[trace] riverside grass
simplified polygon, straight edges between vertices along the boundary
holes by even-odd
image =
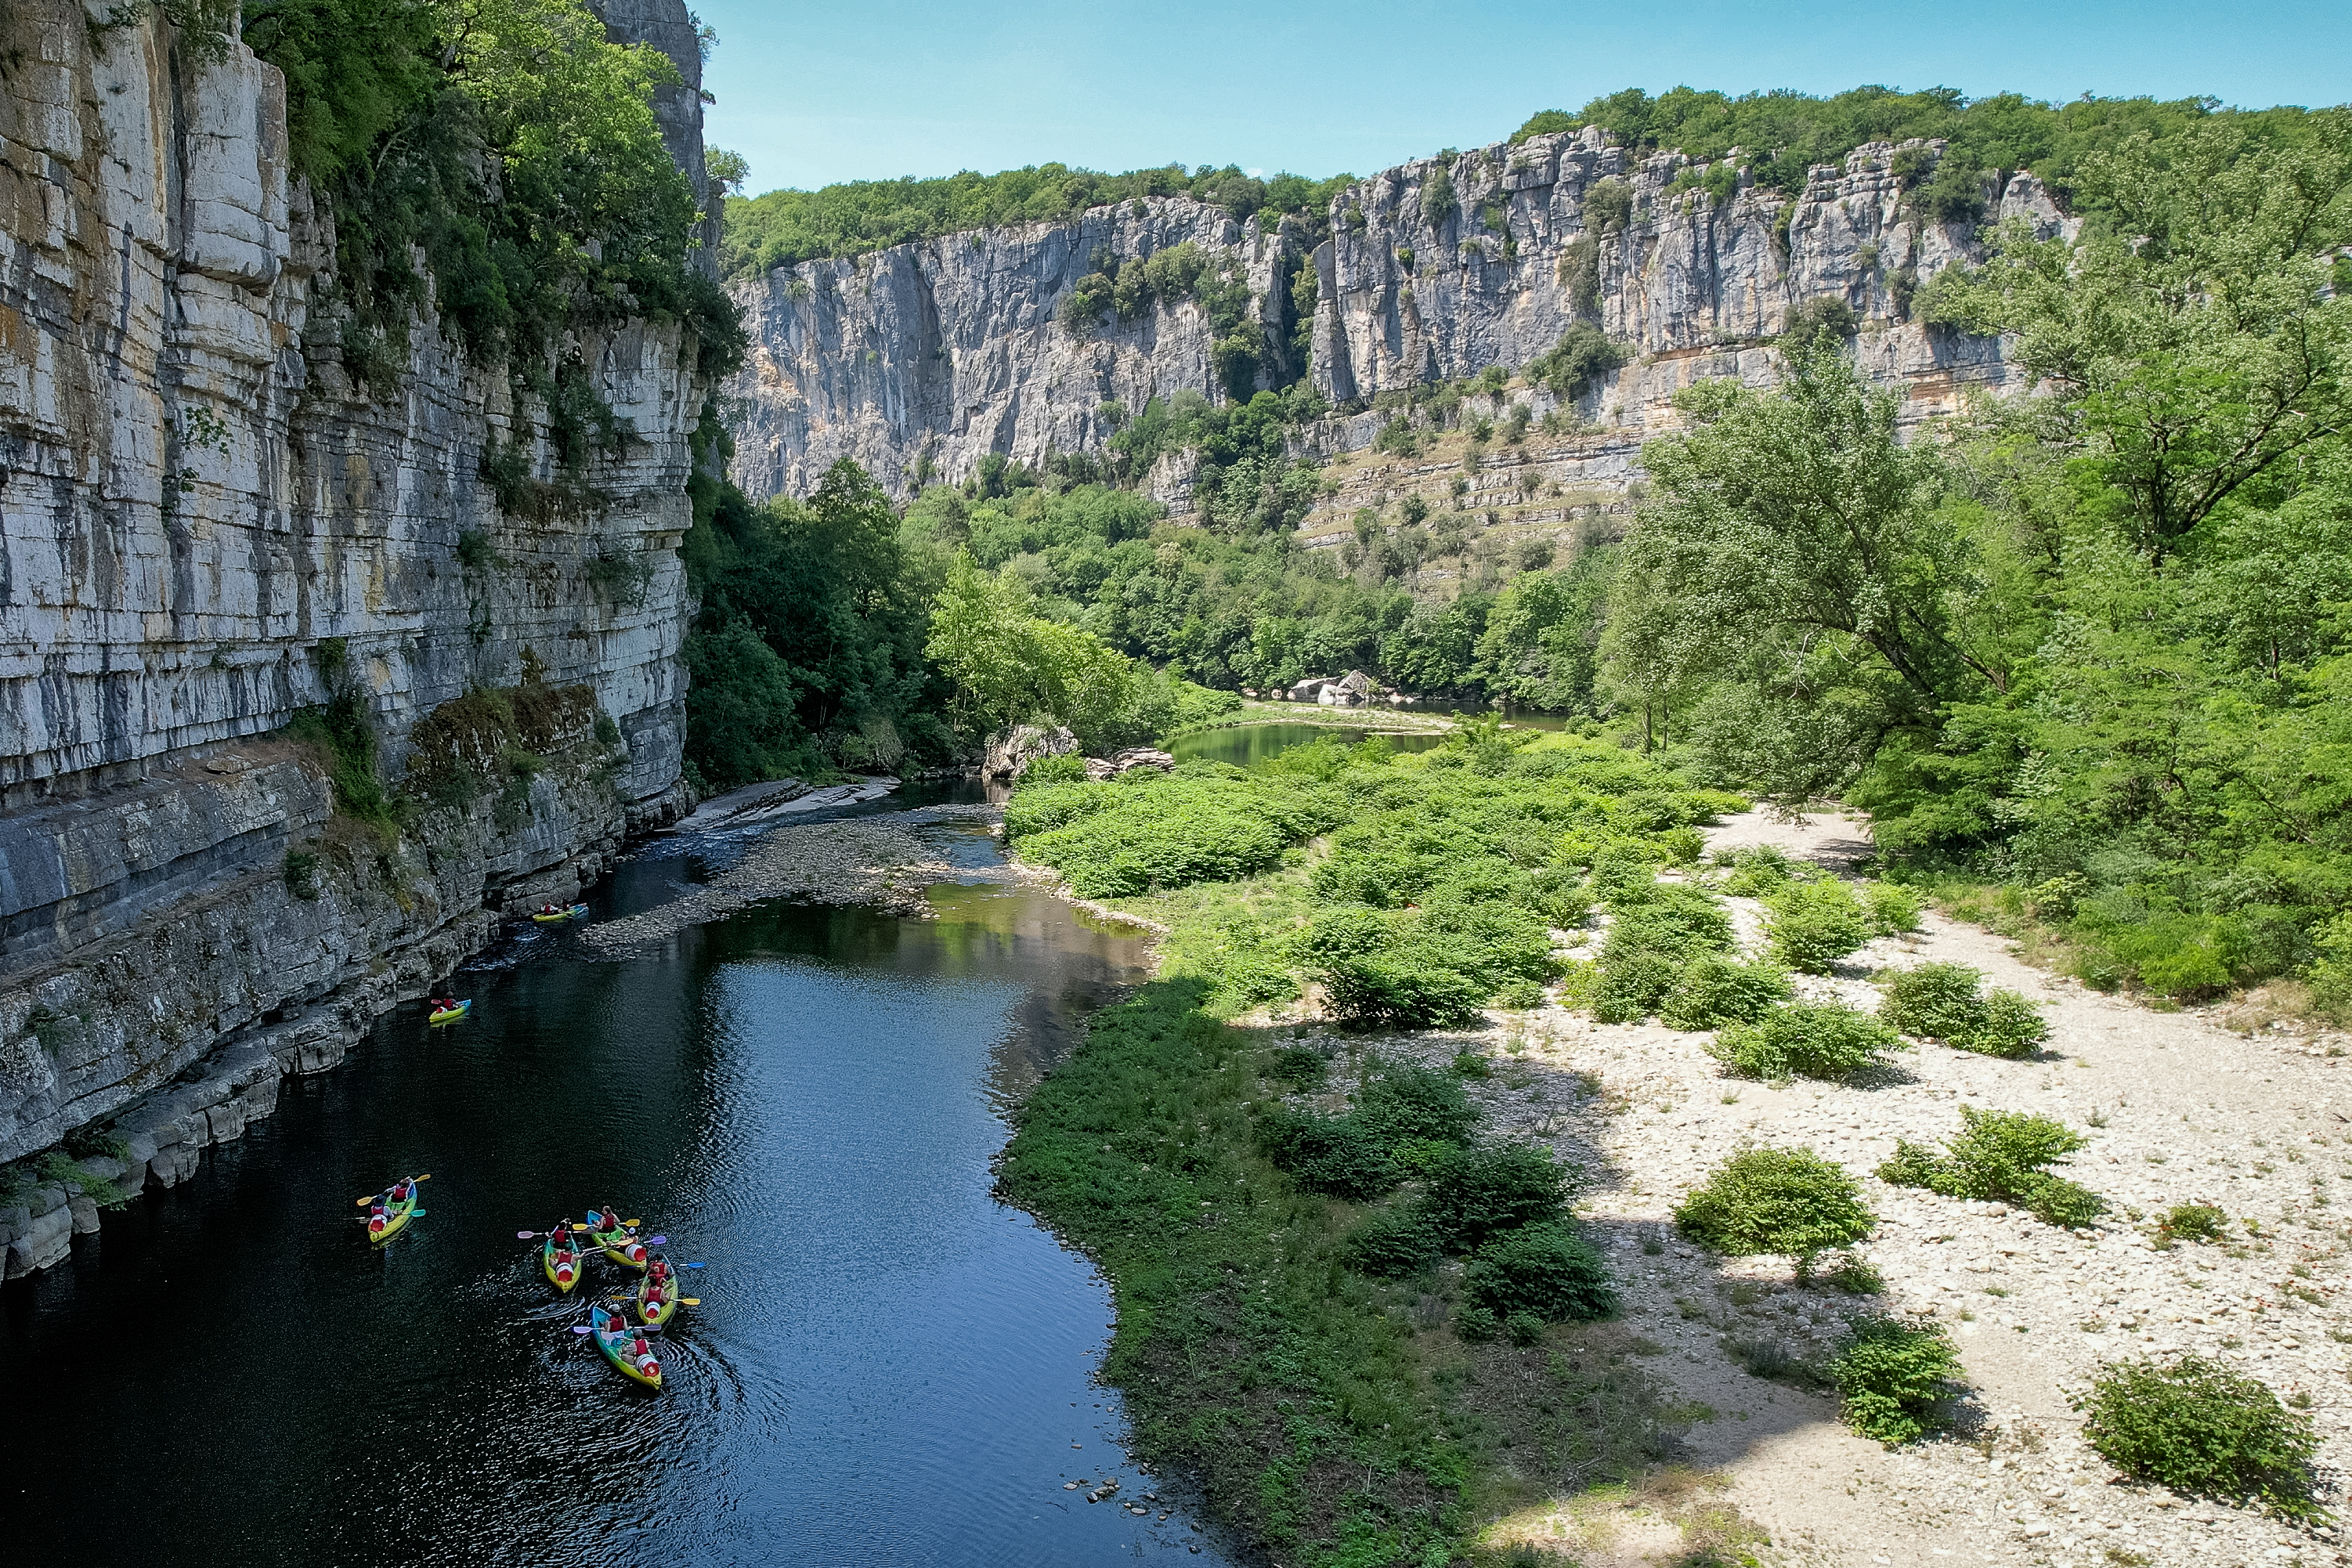
[[[1385,1205],[1350,1203],[1309,1190],[1276,1166],[1267,1145],[1293,1089],[1319,1081],[1288,1025],[1228,1021],[1301,993],[1359,944],[1393,967],[1441,975],[1481,1002],[1538,984],[1550,969],[1549,921],[1579,923],[1587,868],[1599,858],[1661,863],[1685,852],[1673,833],[1733,804],[1613,747],[1564,736],[1503,740],[1491,729],[1414,757],[1318,741],[1252,773],[1212,763],[1107,784],[1043,784],[1020,790],[1007,810],[1007,834],[1024,858],[1054,865],[1077,889],[1146,878],[1144,891],[1110,894],[1114,907],[1164,924],[1160,979],[1091,1020],[1087,1038],[1018,1110],[1000,1190],[1096,1258],[1113,1284],[1118,1316],[1104,1376],[1126,1394],[1139,1459],[1187,1467],[1223,1520],[1291,1568],[1450,1562],[1466,1553],[1480,1525],[1538,1497],[1631,1477],[1660,1455],[1668,1415],[1633,1363],[1630,1336],[1608,1322],[1528,1328],[1523,1343],[1466,1340],[1457,1331],[1460,1276],[1434,1263],[1435,1237],[1366,1251],[1364,1234],[1420,1205],[1413,1184]],[[1281,843],[1248,874],[1213,882],[1214,858],[1160,850],[1156,824],[1178,818],[1218,826],[1216,844]],[[1545,946],[1499,965],[1474,951],[1494,931],[1515,942],[1532,926]],[[1357,898],[1336,897],[1335,861]]]

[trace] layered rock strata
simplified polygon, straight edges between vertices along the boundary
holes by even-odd
[[[1859,362],[1874,379],[1904,388],[1911,418],[1948,412],[1971,386],[2000,392],[2013,384],[1998,342],[1935,331],[1909,318],[1916,288],[1944,266],[1981,256],[1981,224],[1935,222],[1907,195],[1943,153],[1940,142],[1895,147],[1876,142],[1815,170],[1794,199],[1737,181],[1725,199],[1675,184],[1691,166],[1679,153],[1633,154],[1589,129],[1403,164],[1338,195],[1321,244],[1291,221],[1273,234],[1184,198],[1095,208],[1075,222],[966,233],[837,261],[810,261],[734,285],[754,342],[751,363],[730,388],[737,481],[754,496],[805,493],[835,458],[853,457],[900,491],[922,475],[961,481],[992,451],[1034,466],[1054,452],[1098,451],[1113,430],[1101,407],[1188,391],[1216,396],[1207,323],[1197,305],[1162,306],[1099,331],[1073,333],[1055,321],[1055,307],[1087,272],[1189,240],[1242,259],[1271,342],[1286,343],[1297,322],[1295,269],[1310,262],[1315,283],[1304,374],[1342,412],[1305,432],[1303,449],[1328,454],[1364,448],[1389,415],[1369,406],[1391,395],[1536,360],[1581,319],[1625,346],[1629,363],[1595,382],[1571,411],[1596,431],[1574,460],[1622,492],[1641,438],[1671,422],[1672,395],[1702,377],[1771,378],[1771,341],[1801,306],[1838,300],[1854,311]],[[1987,195],[1985,223],[2018,216],[2052,233],[2066,223],[2037,180],[2021,173]],[[1162,498],[1186,504],[1182,485],[1162,475]]]
[[[0,1161],[104,1119],[132,1151],[124,1178],[176,1181],[198,1150],[266,1106],[261,1055],[294,1071],[327,1065],[375,1012],[414,994],[488,939],[503,909],[578,891],[634,826],[679,807],[686,586],[676,547],[691,522],[689,437],[706,397],[677,328],[629,321],[567,342],[626,437],[575,475],[557,470],[545,409],[517,398],[506,369],[467,360],[428,315],[412,321],[403,374],[362,385],[342,364],[334,222],[288,167],[283,79],[240,46],[206,64],[158,16],[93,27],[74,0],[31,0],[0,16],[0,48],[14,59],[0,100]],[[336,814],[326,750],[268,738],[337,691],[369,721],[387,781],[411,776],[422,721],[488,688],[514,696],[513,752],[470,757],[482,787],[446,785],[404,833]],[[609,18],[698,65],[693,27],[679,0],[647,0]],[[698,104],[685,89],[663,110],[673,148],[699,177]],[[503,508],[484,458],[520,452],[523,503]],[[45,1215],[0,1211],[11,1267]]]

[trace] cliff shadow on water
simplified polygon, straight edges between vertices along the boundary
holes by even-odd
[[[461,1025],[429,1030],[414,1006],[384,1016],[340,1072],[289,1080],[279,1115],[205,1154],[205,1179],[137,1201],[59,1268],[8,1289],[5,1342],[47,1436],[20,1459],[17,1529],[104,1562],[395,1562],[428,1555],[546,1563],[913,1561],[1072,1563],[1202,1545],[1165,1498],[1137,1517],[1129,1502],[1164,1487],[1124,1459],[1119,1404],[1092,1382],[1112,1311],[1089,1263],[990,1192],[1007,1107],[1068,1048],[1090,1010],[1143,978],[1142,944],[1032,888],[951,881],[933,889],[934,919],[898,919],[870,910],[771,906],[680,933],[657,954],[617,963],[582,963],[559,928],[457,981],[476,1006]],[[658,1347],[669,1386],[646,1398],[567,1331],[582,1315],[542,1280],[532,1245],[514,1238],[610,1199],[667,1236],[701,1301]],[[351,1199],[409,1171],[430,1171],[424,1217],[379,1252],[360,1233]],[[697,874],[679,859],[631,865],[641,883]],[[94,1462],[135,1432],[140,1463]],[[1118,1478],[1116,1503],[1083,1499]]]

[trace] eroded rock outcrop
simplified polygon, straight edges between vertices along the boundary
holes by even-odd
[[[1294,221],[1275,234],[1182,197],[1095,208],[1075,221],[961,234],[838,261],[806,262],[734,285],[754,342],[749,364],[730,387],[737,480],[752,495],[805,494],[836,457],[856,457],[900,493],[927,475],[960,482],[992,451],[1034,466],[1054,452],[1098,452],[1113,430],[1101,405],[1115,400],[1129,412],[1181,390],[1217,396],[1207,321],[1198,305],[1162,306],[1099,331],[1073,333],[1055,321],[1056,307],[1089,271],[1189,241],[1241,260],[1277,360],[1295,326],[1296,270],[1310,262],[1315,282],[1305,374],[1342,412],[1303,434],[1304,449],[1328,454],[1368,447],[1384,416],[1365,406],[1383,393],[1525,364],[1551,349],[1572,321],[1586,320],[1625,345],[1629,362],[1586,390],[1575,412],[1609,439],[1584,443],[1558,477],[1623,494],[1641,437],[1670,420],[1673,393],[1704,377],[1770,378],[1770,341],[1801,306],[1840,300],[1855,313],[1860,363],[1878,380],[1904,386],[1912,417],[1948,412],[1969,387],[2012,384],[1998,342],[1933,331],[1908,318],[1912,293],[1944,265],[1980,255],[1979,225],[1933,221],[1907,195],[1942,145],[1913,142],[1906,183],[1893,144],[1871,144],[1813,174],[1800,195],[1740,186],[1725,200],[1673,184],[1689,165],[1678,153],[1629,153],[1590,129],[1404,164],[1349,187],[1333,201],[1328,239],[1315,246]],[[1986,222],[2014,215],[2052,231],[2065,222],[2035,178],[2021,173],[1988,195]],[[1171,470],[1147,488],[1185,510],[1183,474]]]
[[[283,79],[240,46],[205,64],[159,17],[93,27],[74,0],[29,0],[0,16],[0,47],[14,58],[0,101],[0,1160],[39,1149],[93,1120],[150,1121],[142,1096],[205,1097],[224,1039],[268,1034],[290,1071],[328,1065],[374,1013],[421,989],[486,942],[504,907],[577,892],[629,829],[679,805],[685,588],[676,547],[690,522],[688,437],[706,397],[676,327],[626,321],[569,342],[626,437],[574,477],[556,474],[544,409],[517,399],[506,370],[468,361],[428,316],[412,321],[404,370],[362,386],[340,355],[334,223],[288,167]],[[324,752],[268,737],[337,690],[368,720],[393,782],[419,753],[420,721],[486,690],[514,713],[478,786],[444,785],[405,835],[336,815]],[[140,1132],[131,1178],[176,1179],[192,1151],[240,1130],[262,1089],[260,1076]],[[695,63],[694,30],[679,0],[635,0],[609,18]],[[503,507],[484,457],[509,450],[561,505]],[[699,178],[698,103],[667,103],[664,130]]]

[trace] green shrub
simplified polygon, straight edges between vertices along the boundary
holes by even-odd
[[[2027,1209],[2046,1223],[2072,1226],[2089,1224],[2105,1210],[2105,1202],[2092,1192],[2047,1170],[2086,1144],[2084,1137],[2055,1121],[2036,1114],[1982,1110],[1962,1106],[1963,1131],[1940,1151],[1899,1140],[1895,1154],[1879,1167],[1878,1176],[1893,1184],[1922,1187],[1950,1196],[2010,1203]]]
[[[1729,868],[1721,884],[1722,891],[1733,896],[1767,900],[1792,882],[1811,875],[1810,868],[1799,868],[1777,846],[1758,846],[1737,850],[1725,859]]]
[[[1885,1291],[1884,1275],[1866,1260],[1848,1253],[1823,1278],[1826,1283],[1845,1293],[1854,1295],[1875,1295]]]
[[[1675,979],[1672,988],[1657,1004],[1656,1010],[1666,1026],[1682,1030],[1703,1030],[1725,1024],[1758,1021],[1792,994],[1783,973],[1767,964],[1744,964],[1718,955],[1706,954],[1687,962]]]
[[[1487,993],[1466,976],[1411,953],[1389,953],[1339,960],[1319,973],[1328,1000],[1339,1019],[1355,1027],[1439,1028],[1461,1026],[1476,1020]]]
[[[320,889],[317,881],[318,858],[314,853],[299,850],[289,850],[284,858],[283,877],[286,886],[297,898],[306,900],[316,900],[320,895]]]
[[[2011,1058],[2029,1055],[2047,1037],[2048,1025],[2032,1004],[2014,991],[2000,990],[1980,994],[1980,973],[1969,966],[1954,963],[1932,963],[1884,973],[1877,978],[1884,993],[1879,1016],[1904,1033],[1941,1041],[1957,1048]]]
[[[1396,1187],[1402,1174],[1380,1139],[1355,1119],[1283,1111],[1269,1117],[1262,1129],[1262,1143],[1276,1167],[1288,1173],[1303,1187],[1352,1202],[1367,1202]]]
[[[1770,897],[1766,931],[1777,954],[1790,966],[1806,973],[1828,974],[1836,960],[1862,947],[1869,940],[1870,929],[1861,904],[1842,882],[1825,880],[1791,883]]]
[[[1726,1026],[1709,1051],[1740,1076],[1777,1080],[1794,1076],[1835,1079],[1885,1066],[1888,1051],[1902,1047],[1901,1037],[1879,1020],[1841,1005],[1795,1002],[1775,1007],[1756,1023]]]
[[[1918,929],[1921,906],[1918,897],[1907,889],[1895,884],[1874,881],[1863,884],[1860,889],[1866,921],[1873,936],[1886,936],[1912,932]]]
[[[1039,756],[1030,762],[1013,783],[1015,793],[1045,784],[1084,783],[1087,778],[1085,759],[1075,752]]]
[[[1329,1063],[1319,1051],[1309,1047],[1295,1046],[1278,1049],[1268,1065],[1267,1075],[1298,1089],[1318,1089],[1328,1078]]]
[[[2158,1224],[2159,1233],[2168,1240],[2184,1239],[2195,1242],[2211,1244],[2221,1240],[2226,1226],[2226,1215],[2216,1205],[2189,1203],[2175,1205],[2163,1215]]]
[[[1424,1218],[1414,1210],[1385,1209],[1368,1215],[1342,1241],[1340,1250],[1343,1261],[1358,1271],[1379,1278],[1409,1278],[1437,1263],[1443,1252],[1439,1237]]]
[[[1421,1210],[1448,1247],[1459,1251],[1473,1251],[1495,1235],[1520,1226],[1540,1225],[1561,1218],[1568,1202],[1570,1172],[1559,1164],[1549,1151],[1517,1142],[1452,1149],[1432,1166]]]
[[[1683,1235],[1723,1256],[1787,1255],[1796,1261],[1801,1275],[1808,1275],[1819,1253],[1865,1238],[1874,1226],[1874,1217],[1862,1203],[1857,1186],[1841,1167],[1806,1149],[1749,1148],[1733,1154],[1703,1185],[1689,1192],[1674,1216]]]
[[[1502,1337],[1506,1331],[1506,1326],[1501,1319],[1490,1310],[1466,1305],[1457,1310],[1455,1321],[1456,1334],[1466,1342],[1476,1343],[1488,1342]]]
[[[2105,1367],[2074,1407],[2085,1411],[2084,1434],[2099,1455],[2128,1474],[2185,1493],[2233,1500],[2257,1499],[2292,1518],[2316,1514],[2311,1465],[2320,1447],[2309,1417],[2287,1409],[2268,1387],[2218,1363],[2190,1354],[2168,1366],[2148,1361]]]
[[[1384,1067],[1369,1080],[1361,1093],[1357,1117],[1376,1136],[1391,1146],[1409,1141],[1463,1142],[1479,1120],[1477,1110],[1471,1105],[1458,1078],[1451,1073],[1407,1064]]]
[[[1595,1018],[1606,1024],[1637,1023],[1659,1011],[1682,978],[1683,968],[1674,958],[1659,953],[1634,952],[1603,963],[1591,1005]]]
[[[1463,1298],[1469,1305],[1492,1311],[1507,1321],[1524,1312],[1543,1321],[1588,1321],[1612,1315],[1618,1300],[1601,1255],[1564,1225],[1534,1225],[1508,1231],[1486,1242],[1465,1267],[1462,1281]]]
[[[1940,1324],[1878,1318],[1859,1325],[1844,1351],[1830,1364],[1830,1374],[1842,1397],[1843,1418],[1860,1434],[1893,1447],[1949,1425],[1946,1408],[1958,1390],[1959,1363]]]

